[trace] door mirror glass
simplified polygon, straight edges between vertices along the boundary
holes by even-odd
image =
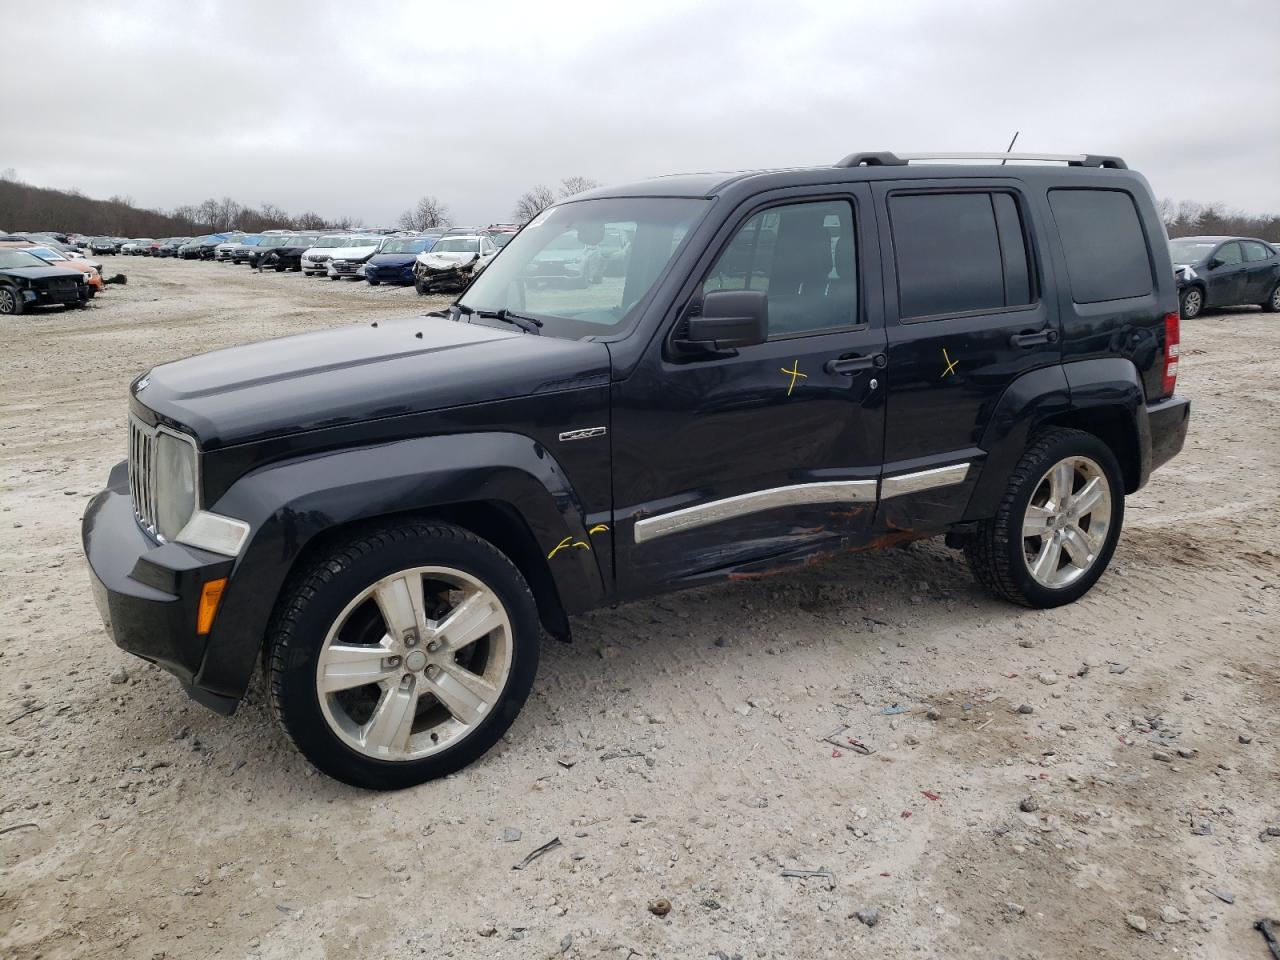
[[[704,294],[701,315],[688,318],[685,342],[716,350],[724,350],[764,343],[768,336],[768,295],[763,291],[740,290],[736,291],[715,291]]]

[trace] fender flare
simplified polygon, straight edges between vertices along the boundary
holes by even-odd
[[[1077,361],[1033,370],[1012,381],[997,402],[978,446],[988,452],[963,518],[965,523],[994,517],[1012,471],[1034,434],[1047,426],[1088,422],[1089,418],[1118,416],[1133,428],[1130,439],[1137,443],[1134,490],[1146,483],[1151,471],[1151,441],[1143,384],[1136,366],[1128,359],[1111,357]]]
[[[519,515],[544,556],[564,541],[587,546],[559,551],[547,564],[562,608],[575,613],[602,603],[607,593],[605,572],[611,569],[611,554],[592,549],[589,530],[608,517],[586,517],[569,479],[549,450],[527,436],[502,431],[431,436],[312,454],[266,466],[241,477],[208,509],[250,523],[250,536],[230,576],[196,682],[200,687],[235,698],[244,696],[276,601],[302,552],[319,536],[343,526],[397,515],[422,514],[456,505],[495,502]]]

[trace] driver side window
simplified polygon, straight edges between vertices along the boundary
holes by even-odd
[[[773,207],[754,215],[742,225],[709,271],[702,285],[702,294],[718,290],[762,290],[769,295],[769,340],[780,339],[850,327],[858,324],[858,292],[853,210],[850,202],[829,200]]]

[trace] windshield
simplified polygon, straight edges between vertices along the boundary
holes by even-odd
[[[268,237],[264,237],[258,245],[265,248],[270,247],[283,246],[287,238],[280,235],[273,235]]]
[[[475,237],[447,237],[438,241],[432,248],[433,253],[443,252],[448,253],[479,253],[479,239]]]
[[[313,248],[332,248],[344,245],[346,238],[338,236],[319,237],[313,245]]]
[[[376,246],[379,242],[378,238],[370,237],[355,237],[347,239],[343,246],[348,247],[361,247]]]
[[[617,333],[635,319],[636,309],[669,265],[685,236],[709,206],[707,200],[671,198],[613,198],[564,203],[543,211],[511,241],[470,286],[458,302],[479,311],[506,309],[545,321],[543,334],[576,338]],[[631,239],[620,256],[616,247],[604,248],[603,241],[612,231]]]
[[[1173,240],[1169,243],[1172,262],[1177,263],[1194,263],[1208,256],[1217,245],[1215,241],[1177,240]]]
[[[514,233],[509,233],[504,232],[500,233],[489,234],[491,241],[500,249],[506,246],[515,235]]]
[[[66,258],[52,249],[44,247],[38,247],[34,248],[30,248],[26,251],[44,260],[65,260]]]
[[[389,240],[381,249],[381,253],[395,253],[414,254],[423,252],[431,248],[433,242],[432,238],[402,238]]]
[[[48,263],[25,251],[12,250],[8,251],[0,250],[0,268],[14,268],[49,267]]]

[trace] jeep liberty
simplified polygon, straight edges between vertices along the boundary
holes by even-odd
[[[1180,309],[1166,236],[1146,181],[1114,156],[866,154],[820,168],[672,176],[583,194],[538,213],[445,311],[236,347],[154,367],[130,386],[127,453],[83,517],[83,541],[105,627],[118,646],[172,672],[196,701],[230,715],[262,658],[276,714],[302,754],[327,775],[371,789],[399,789],[456,771],[485,752],[507,731],[532,688],[542,632],[568,640],[572,614],[690,586],[760,575],[840,550],[885,546],[938,534],[965,554],[977,580],[1003,599],[1039,609],[1077,601],[1105,572],[1121,531],[1125,500],[1183,446],[1190,403],[1176,394]],[[575,281],[608,234],[612,260],[587,283]]]

